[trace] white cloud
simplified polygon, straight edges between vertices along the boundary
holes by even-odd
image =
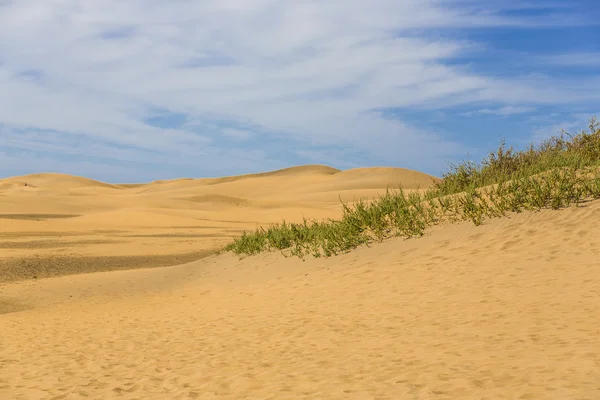
[[[562,54],[545,57],[542,59],[546,62],[562,66],[596,66],[600,67],[600,52],[586,52],[582,53],[572,53]]]
[[[503,106],[505,107],[494,108],[496,109],[485,108],[471,111],[460,114],[464,116],[489,115],[509,116],[511,115],[529,113],[535,111],[536,109],[535,107],[527,106]]]
[[[127,157],[138,148],[137,157],[143,157],[146,151],[155,151],[197,164],[200,153],[205,167],[224,151],[213,144],[214,135],[243,138],[251,130],[254,136],[275,135],[307,145],[337,145],[354,149],[388,164],[392,159],[408,164],[447,154],[450,148],[458,153],[462,147],[426,130],[384,118],[369,110],[396,107],[438,107],[482,100],[515,104],[504,108],[508,112],[526,108],[533,103],[563,103],[598,99],[598,92],[579,82],[555,82],[551,86],[544,78],[507,80],[493,79],[445,63],[448,59],[480,48],[481,44],[433,37],[428,30],[440,28],[550,25],[558,21],[554,17],[534,19],[498,16],[469,1],[458,2],[461,8],[439,0],[374,0],[370,2],[270,0],[114,0],[92,1],[60,0],[20,0],[0,6],[0,119],[3,144],[18,148],[36,147],[58,153],[71,147],[73,140],[90,140],[106,144],[90,151],[96,154],[105,150],[107,157]],[[143,122],[157,108],[188,114],[191,124],[167,130],[149,126]],[[188,131],[194,123],[201,127],[199,135]],[[115,152],[110,146],[128,146],[124,153]],[[228,126],[241,124],[234,128],[220,128],[219,121]]]
[[[241,141],[246,140],[250,138],[252,134],[248,131],[246,130],[234,129],[230,128],[226,128],[221,130],[222,134],[227,137],[231,139]]]

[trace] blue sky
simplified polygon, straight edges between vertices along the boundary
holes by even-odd
[[[343,169],[368,166],[395,166],[419,170],[440,176],[449,163],[467,159],[479,160],[504,138],[509,145],[522,146],[557,133],[561,127],[570,131],[582,129],[593,114],[600,116],[600,2],[593,0],[538,1],[496,0],[376,0],[366,1],[228,0],[105,0],[91,3],[72,0],[0,0],[0,177],[39,172],[63,172],[113,182],[136,182],[182,177],[211,177],[264,171],[304,164],[324,164]]]

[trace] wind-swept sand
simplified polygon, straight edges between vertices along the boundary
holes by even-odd
[[[335,218],[341,215],[340,199],[346,202],[361,198],[372,198],[384,192],[387,186],[397,189],[400,185],[409,190],[428,187],[435,178],[418,172],[396,168],[365,168],[343,171],[324,166],[311,165],[258,174],[211,179],[181,179],[140,184],[112,185],[81,177],[59,174],[36,174],[0,180],[0,282],[98,271],[172,265],[198,260],[213,252],[246,230],[253,231],[259,226],[286,220],[300,222],[303,216],[316,219]]]
[[[102,272],[0,284],[0,370],[0,399],[243,399],[600,399],[600,202],[590,202],[579,208],[514,215],[475,227],[468,223],[433,228],[421,239],[387,241],[334,258],[303,261],[273,253],[243,259],[227,254],[172,267]],[[4,219],[2,233],[21,233],[18,239],[1,238],[1,243],[24,240],[23,232],[71,232],[75,238],[84,228],[123,231],[177,232],[171,225],[220,226],[210,215],[251,226],[255,221],[301,218],[301,214],[322,217],[339,213],[338,195],[343,187],[350,187],[341,197],[380,191],[390,169],[339,173],[322,167],[243,179],[205,180],[201,191],[195,179],[120,188],[92,186],[85,181],[76,189],[42,189],[43,185],[9,187],[0,197],[4,213],[58,213],[82,216],[42,220]],[[80,244],[90,254],[104,247],[125,256],[129,244],[137,249],[184,246],[153,237],[146,242],[128,238],[128,244]],[[189,201],[195,195],[203,206],[193,210],[166,205]],[[27,195],[50,199],[35,210]],[[99,196],[109,189],[120,194]]]

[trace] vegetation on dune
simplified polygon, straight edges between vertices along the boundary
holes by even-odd
[[[506,148],[504,141],[479,164],[467,161],[450,167],[449,171],[428,190],[407,193],[402,188],[388,191],[372,202],[361,200],[351,205],[342,203],[343,215],[340,220],[312,221],[275,224],[266,229],[262,227],[251,233],[245,233],[222,249],[242,256],[280,249],[284,255],[326,257],[346,252],[361,245],[397,236],[409,238],[423,235],[427,227],[447,222],[470,221],[479,226],[485,219],[504,216],[510,212],[518,213],[525,210],[558,209],[580,204],[591,199],[600,199],[600,125],[594,117],[590,121],[589,130],[572,135],[564,131],[536,146],[532,145],[522,151]]]

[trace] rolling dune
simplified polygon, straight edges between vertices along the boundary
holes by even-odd
[[[558,211],[527,212],[489,221],[475,228],[470,222],[434,227],[419,239],[393,239],[331,258],[301,260],[271,253],[239,259],[231,254],[213,255],[209,252],[246,228],[287,219],[338,217],[342,211],[338,200],[375,196],[400,183],[408,190],[426,187],[433,177],[407,170],[380,168],[339,171],[325,167],[307,166],[268,173],[212,180],[192,179],[129,185],[90,184],[83,178],[71,177],[45,174],[0,180],[0,322],[0,399],[418,399],[600,399],[600,200]],[[37,189],[22,192],[6,182],[31,182]]]
[[[1,180],[6,183],[14,183],[18,185],[29,186],[50,190],[65,189],[75,189],[93,187],[117,189],[121,188],[120,186],[106,183],[83,177],[71,175],[55,173],[40,173],[36,174],[33,174],[11,178]]]
[[[359,169],[343,171],[320,165],[308,165],[264,173],[220,178],[163,180],[144,184],[109,184],[77,176],[49,173],[22,176],[0,180],[0,240],[11,240],[0,252],[0,282],[77,273],[72,264],[80,262],[80,272],[168,265],[188,261],[217,249],[245,230],[253,230],[262,225],[279,222],[284,218],[289,221],[300,221],[303,216],[320,219],[338,217],[341,211],[340,200],[351,201],[360,198],[372,198],[384,192],[387,186],[401,184],[411,189],[422,183],[432,184],[434,177],[399,168]],[[44,233],[44,242],[31,242],[31,232]],[[156,256],[157,263],[147,263],[150,256]],[[116,263],[115,256],[124,258]]]

